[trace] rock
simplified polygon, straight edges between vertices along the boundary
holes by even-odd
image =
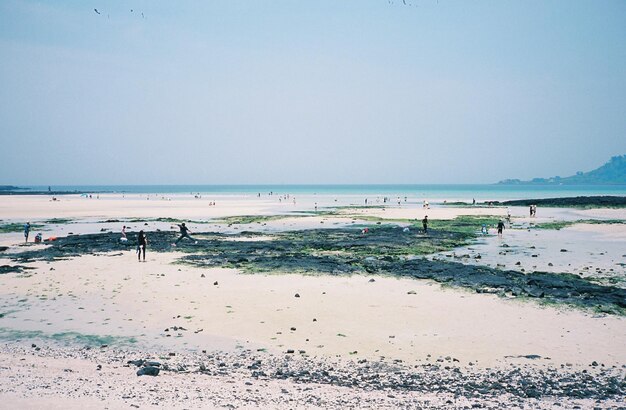
[[[167,354],[171,357],[176,356],[176,353],[172,352],[170,352]]]
[[[595,361],[594,360],[591,364],[591,366],[596,367],[598,366],[598,363]]]
[[[412,290],[410,291],[408,291],[407,294],[411,295],[415,295],[416,293],[416,291]]]
[[[521,263],[522,262],[518,261],[514,264],[517,266],[521,266]]]
[[[375,282],[375,280],[376,279],[373,278],[369,279],[370,284],[371,282]]]
[[[299,292],[298,294],[297,292],[294,296],[294,297],[299,298],[300,298]]]
[[[215,286],[217,286],[218,285],[218,281],[216,281],[212,284]]]
[[[296,327],[291,327],[290,330],[292,331],[296,331]]]
[[[201,278],[205,278],[205,274],[203,272],[201,275]]]
[[[292,354],[296,352],[292,349],[289,349],[285,352],[288,354]]]
[[[318,320],[315,318],[313,318],[313,322],[316,322]]]
[[[568,252],[568,250],[566,249],[561,249],[560,252]]]
[[[143,368],[142,368],[137,371],[137,376],[141,376],[145,375],[152,376],[158,376],[160,369],[157,367],[152,366],[148,366]]]
[[[554,266],[553,263],[549,262],[548,265],[549,266],[551,267]]]
[[[131,364],[136,366],[139,367],[144,366],[142,365],[146,362],[142,359],[137,359],[139,360],[131,360],[127,361],[127,364]]]

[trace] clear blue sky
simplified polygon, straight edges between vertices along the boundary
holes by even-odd
[[[483,183],[508,178],[566,175],[595,168],[616,154],[626,154],[626,1],[472,1],[400,0],[341,0],[83,1],[0,1],[0,184],[136,184],[307,183]]]

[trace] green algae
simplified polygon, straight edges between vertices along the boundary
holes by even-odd
[[[0,327],[0,340],[9,341],[15,341],[37,339],[49,340],[59,342],[76,343],[91,346],[114,345],[124,345],[133,344],[137,342],[136,338],[119,336],[86,334],[70,331],[66,332],[48,333],[37,330],[22,330],[12,329],[4,327]]]
[[[259,224],[291,218],[296,218],[310,216],[305,214],[283,214],[279,215],[249,215],[237,216],[225,217],[213,220],[212,222],[216,223],[233,225],[246,224],[251,224],[255,223]]]

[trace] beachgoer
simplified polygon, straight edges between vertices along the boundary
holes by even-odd
[[[179,227],[181,236],[175,241],[174,246],[181,240],[186,237],[187,238],[197,243],[197,241],[190,236],[190,231],[188,227],[187,228],[184,222],[176,225]]]
[[[141,261],[141,255],[143,251],[143,260],[145,263],[145,256],[147,244],[147,237],[143,230],[142,229],[139,233],[138,237],[137,248],[138,261]]]
[[[530,205],[529,210],[530,215],[528,216],[532,217],[533,215],[533,205]]]
[[[26,242],[27,244],[31,226],[29,221],[24,226],[24,230],[25,244]]]
[[[500,237],[502,237],[504,226],[504,222],[501,220],[500,220],[497,225],[497,230],[499,238]]]
[[[475,197],[474,199],[473,197],[472,204],[473,205],[477,204],[476,203]]]
[[[511,213],[510,209],[507,208],[507,215],[506,219],[509,224],[511,223]]]
[[[428,216],[426,215],[422,221],[424,232],[424,233],[428,233]]]
[[[37,243],[41,243],[42,241],[42,234],[40,231],[35,237],[34,242]]]
[[[484,235],[487,235],[488,233],[488,228],[486,224],[483,224],[481,229],[481,233]]]
[[[124,225],[121,232],[122,238],[127,238],[126,233],[126,226]]]
[[[535,217],[536,217],[537,207],[537,206],[535,203],[533,206],[532,204],[533,209],[532,216]]]

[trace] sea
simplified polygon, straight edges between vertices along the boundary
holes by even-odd
[[[263,185],[58,185],[50,186],[51,191],[90,193],[153,194],[160,195],[174,195],[179,194],[232,196],[273,195],[287,195],[296,196],[301,195],[387,197],[391,199],[408,197],[422,199],[470,202],[474,199],[478,201],[525,199],[607,195],[618,196],[626,196],[626,185],[520,185],[486,184],[386,184],[324,185],[265,184]],[[47,191],[49,186],[21,186],[28,191]]]

